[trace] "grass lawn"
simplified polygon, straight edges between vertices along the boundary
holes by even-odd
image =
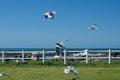
[[[0,66],[0,72],[2,72],[10,74],[10,77],[6,77],[4,76],[0,77],[0,80],[70,80],[76,75],[70,74],[65,74],[64,72],[64,68],[67,68],[64,66]],[[120,80],[120,67],[84,67],[78,66],[74,68],[77,69],[80,77],[79,80]]]

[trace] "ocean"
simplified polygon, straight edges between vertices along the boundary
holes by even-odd
[[[25,51],[39,51],[43,50],[50,51],[54,51],[56,49],[54,48],[0,48],[0,51],[4,50],[5,51],[20,51],[24,50]],[[72,50],[78,51],[76,50],[86,50],[84,49],[93,50],[109,50],[107,49],[116,50],[120,50],[120,48],[67,48],[65,49],[71,51],[69,50],[73,51]]]

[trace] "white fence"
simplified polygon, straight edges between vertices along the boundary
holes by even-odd
[[[88,63],[90,59],[107,59],[109,64],[110,64],[112,59],[120,59],[120,56],[114,56],[113,55],[114,53],[118,53],[120,55],[120,50],[110,50],[112,49],[104,50],[92,50],[87,49],[83,50],[71,50],[73,51],[69,50],[63,50],[62,52],[63,54],[62,59],[65,61],[62,63],[66,64],[67,63],[67,59],[84,59],[87,65],[87,63]],[[31,59],[29,60],[34,59],[32,60],[36,59],[36,57],[32,57],[33,55],[31,54],[35,52],[41,55],[41,56],[38,58],[44,62],[42,63],[44,63],[46,59],[56,59],[54,57],[48,58],[46,56],[46,54],[51,54],[55,55],[55,51],[44,51],[46,50],[38,51],[23,51],[25,50],[19,51],[6,51],[2,50],[0,53],[0,59],[2,62],[3,64],[7,59],[10,60],[20,60],[24,61],[27,60]],[[105,55],[101,56],[92,56],[88,55],[91,53],[100,53],[104,54],[105,52]],[[73,57],[73,53],[86,53],[86,56],[76,56],[78,57],[74,56]],[[72,56],[67,56],[70,54]],[[27,57],[26,55],[27,53]]]

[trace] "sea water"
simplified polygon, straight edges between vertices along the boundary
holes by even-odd
[[[4,50],[5,51],[23,51],[21,50],[28,51],[39,51],[43,50],[50,51],[54,51],[56,49],[54,48],[0,48],[0,51]],[[86,50],[84,49],[93,50],[109,50],[107,49],[116,50],[120,50],[120,48],[66,48],[66,50],[77,50],[75,51],[80,50]],[[63,50],[64,50],[64,49],[63,48]]]

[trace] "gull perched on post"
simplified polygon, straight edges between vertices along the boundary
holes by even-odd
[[[55,55],[56,53],[55,58],[59,59],[57,58],[61,58],[60,51],[60,50],[63,46],[65,44],[60,43],[56,43],[56,50]]]
[[[58,43],[56,43],[56,50],[55,55],[56,53],[55,58],[59,59],[57,58],[61,58],[60,51],[60,49],[64,47],[64,43],[70,40],[64,40],[66,41],[62,41]]]
[[[56,14],[56,11],[52,11],[50,12],[46,12],[44,15],[45,18],[48,19],[54,19],[54,15]]]
[[[67,66],[67,69],[64,69],[64,73],[69,74],[67,73],[71,73],[77,75],[78,73],[78,71],[73,68],[75,67],[71,66]]]

